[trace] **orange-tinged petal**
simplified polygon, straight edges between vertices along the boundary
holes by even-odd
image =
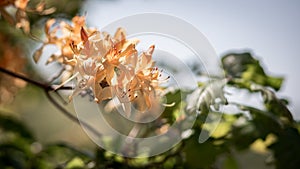
[[[86,21],[85,16],[76,16],[72,18],[72,23],[73,23],[75,28],[80,29],[81,29],[81,27],[85,26],[85,19]]]
[[[139,62],[138,64],[137,71],[141,71],[145,69],[147,69],[151,67],[152,67],[153,63],[152,59],[152,55],[154,50],[154,45],[152,45],[152,47],[151,45],[147,51],[142,53],[139,58]]]
[[[107,87],[103,88],[103,89],[100,96],[101,98],[101,100],[105,100],[110,99],[113,97],[112,92],[112,87]],[[99,95],[98,96],[99,98]]]
[[[50,29],[56,21],[56,20],[52,18],[52,19],[47,20],[46,25],[45,23],[45,27],[44,30],[45,28],[45,32],[47,35],[50,31]]]
[[[20,9],[25,10],[29,1],[30,0],[17,0],[15,1],[15,5],[18,9],[19,7]]]
[[[125,57],[130,56],[137,52],[135,48],[135,44],[131,44],[128,46],[123,50],[121,52],[119,55],[121,58],[121,56]]]
[[[82,26],[81,29],[80,33],[81,37],[81,39],[85,44],[88,40],[88,35],[86,31]]]
[[[36,5],[36,10],[37,12],[41,12],[45,9],[45,5],[46,5],[45,1],[42,1]]]
[[[135,108],[136,109],[142,112],[143,112],[149,108],[149,106],[148,106],[146,101],[145,98],[149,97],[143,93],[144,92],[139,91],[135,94],[137,94],[137,97],[133,100],[133,104]]]
[[[39,61],[43,51],[44,46],[41,47],[34,52],[33,57],[35,63],[37,63]]]
[[[118,41],[121,41],[126,39],[126,34],[124,28],[118,28],[116,32],[115,31],[114,39]]]

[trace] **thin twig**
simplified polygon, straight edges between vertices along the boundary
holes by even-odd
[[[59,100],[65,105],[66,105],[69,103],[66,101],[65,100],[58,92],[59,91],[55,91],[53,92],[57,95]]]
[[[71,120],[79,124],[80,124],[80,123],[76,116],[75,116],[69,112],[64,108],[57,102],[56,101],[56,100],[51,96],[49,91],[45,91],[46,96],[53,105],[58,109],[67,117]]]
[[[51,85],[48,85],[31,79],[27,77],[5,69],[0,67],[0,72],[2,72],[6,74],[16,78],[21,79],[42,89],[43,89],[46,95],[46,96],[53,105],[68,118],[74,122],[80,125],[80,124],[97,136],[100,137],[101,137],[101,133],[100,133],[95,129],[87,123],[83,121],[79,121],[78,118],[63,107],[51,96],[50,92],[53,91],[58,94]],[[67,86],[63,86],[59,89],[63,90],[67,90],[72,89],[71,87]]]
[[[71,86],[63,86],[59,88],[54,91],[65,90],[71,90],[75,89]]]
[[[26,76],[21,75],[16,73],[0,67],[0,72],[2,72],[9,75],[19,79],[21,79],[38,87],[41,88],[45,89],[50,90],[52,87],[46,84],[42,83],[39,82],[26,77]]]
[[[95,129],[87,123],[83,121],[81,121],[75,116],[68,111],[64,108],[50,95],[49,91],[45,91],[45,93],[50,102],[66,116],[71,120],[80,125],[80,124],[82,125],[94,134],[98,136],[99,137],[100,137],[103,135],[100,133]]]
[[[49,90],[54,90],[54,86],[53,88],[52,86],[45,83],[42,83],[31,79],[23,75],[18,74],[9,70],[0,67],[0,72],[2,72],[8,75],[12,76],[16,78],[21,79],[40,88],[41,88],[51,91]],[[63,86],[57,89],[58,90],[70,90],[74,89],[70,86]]]

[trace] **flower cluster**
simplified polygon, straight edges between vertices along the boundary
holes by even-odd
[[[55,44],[60,50],[59,54],[53,55],[49,58],[48,62],[57,61],[66,67],[68,67],[62,75],[62,84],[57,87],[58,88],[64,85],[73,79],[77,79],[77,84],[73,93],[70,97],[71,100],[74,95],[77,95],[84,91],[91,90],[94,100],[99,103],[104,100],[111,99],[115,97],[122,103],[134,104],[139,111],[144,111],[151,107],[152,100],[157,98],[162,88],[159,87],[159,83],[170,77],[163,79],[160,70],[154,66],[154,62],[152,59],[152,54],[154,50],[154,45],[150,46],[148,50],[139,54],[135,47],[140,42],[136,39],[126,39],[125,29],[119,28],[113,36],[105,32],[101,32],[94,29],[85,27],[85,18],[81,16],[77,16],[72,19],[72,24],[61,22],[58,27],[52,28],[56,20],[49,20],[45,27],[47,40],[41,48],[36,52],[35,57],[37,61],[45,45],[50,44]],[[58,28],[62,30],[59,37],[57,33]]]
[[[74,94],[77,94],[83,90],[88,89],[92,89],[94,97],[96,102],[100,102],[107,99],[110,99],[116,96],[121,103],[125,103],[134,102],[139,110],[143,111],[151,106],[151,99],[156,98],[156,92],[159,87],[159,83],[160,71],[154,67],[154,63],[152,59],[152,54],[154,50],[154,45],[150,46],[148,50],[139,55],[135,47],[139,40],[127,40],[123,29],[119,28],[113,37],[106,33],[101,33],[97,31],[90,35],[86,32],[84,28],[81,28],[81,37],[82,43],[71,46],[72,50],[74,53],[74,58],[70,61],[75,65],[74,70],[74,78],[76,75],[77,81],[77,85]]]
[[[47,15],[53,13],[55,10],[55,8],[50,8],[46,9],[45,5],[46,7],[45,1],[42,1],[35,6],[34,8],[29,8],[28,4],[30,0],[1,0],[0,3],[0,11],[1,17],[3,17],[6,21],[12,25],[14,25],[18,28],[22,28],[24,32],[28,34],[30,31],[30,25],[27,13],[29,12],[32,13],[36,13],[40,15]],[[16,9],[15,13],[14,11],[8,9],[8,7],[12,7]]]
[[[85,23],[85,16],[74,16],[71,23],[68,23],[64,21],[59,22],[55,19],[49,19],[46,23],[44,28],[46,39],[43,44],[40,48],[36,50],[33,56],[35,62],[38,62],[44,50],[47,45],[54,45],[60,50],[56,53],[51,55],[47,61],[46,64],[50,63],[55,62],[62,64],[64,70],[61,79],[63,83],[72,76],[75,67],[75,63],[70,61],[73,57],[74,53],[70,47],[70,46],[74,46],[81,43],[81,36],[80,34],[82,26],[90,35],[96,30],[91,28],[86,28]]]

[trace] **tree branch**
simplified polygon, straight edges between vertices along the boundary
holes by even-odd
[[[86,128],[91,132],[99,137],[100,137],[103,135],[100,133],[95,129],[87,123],[83,121],[81,121],[75,116],[69,112],[64,108],[51,96],[49,91],[45,91],[45,93],[50,102],[59,110],[67,117],[71,120],[80,125],[80,124],[84,126]]]
[[[2,72],[6,74],[16,78],[21,79],[29,83],[34,85],[39,88],[43,89],[49,101],[62,113],[68,118],[74,122],[80,125],[80,124],[82,125],[94,134],[99,137],[103,136],[99,132],[87,123],[83,121],[79,121],[79,119],[74,115],[67,110],[62,106],[51,96],[50,92],[53,91],[58,94],[57,91],[54,90],[53,86],[43,83],[33,80],[27,77],[16,73],[6,69],[0,67],[0,72]],[[69,90],[73,88],[68,86],[63,86],[58,90]]]
[[[2,72],[8,75],[12,76],[16,78],[21,79],[40,88],[47,90],[51,90],[52,88],[52,87],[43,83],[41,83],[37,81],[30,79],[24,76],[11,71],[4,68],[1,68],[0,66],[0,72]]]

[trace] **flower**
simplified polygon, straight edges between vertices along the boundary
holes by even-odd
[[[135,47],[140,40],[134,39],[126,39],[126,34],[124,28],[119,28],[113,36],[105,32],[101,32],[94,29],[88,28],[85,24],[85,19],[82,15],[72,18],[72,26],[65,22],[61,22],[59,27],[52,28],[56,21],[52,19],[47,22],[45,28],[47,40],[39,50],[42,50],[45,45],[50,44],[55,44],[60,50],[59,55],[52,55],[48,61],[49,62],[55,61],[60,63],[65,67],[69,67],[68,72],[68,76],[62,77],[62,82],[57,89],[76,78],[76,84],[74,92],[69,98],[70,100],[76,95],[88,90],[92,91],[95,102],[100,103],[104,100],[116,98],[126,107],[126,111],[132,111],[129,107],[133,104],[138,111],[145,111],[150,108],[154,101],[161,92],[159,92],[162,88],[158,85],[165,80],[161,78],[161,71],[156,68],[152,56],[155,48],[153,44],[148,50],[139,54]],[[58,36],[57,31],[61,28],[62,35]]]
[[[35,62],[38,62],[43,52],[44,48],[48,45],[55,45],[59,50],[59,52],[51,55],[49,59],[47,60],[46,64],[49,64],[53,62],[57,62],[63,65],[64,70],[61,75],[61,81],[64,82],[72,76],[74,69],[76,63],[75,63],[73,59],[73,55],[79,51],[73,51],[75,50],[74,46],[78,45],[82,41],[80,33],[81,33],[81,28],[85,26],[85,16],[74,16],[71,25],[64,21],[57,23],[56,19],[51,19],[47,20],[44,28],[46,39],[41,47],[37,49],[33,56]],[[91,28],[86,28],[87,33],[92,34],[95,30]]]
[[[150,46],[148,50],[139,55],[135,47],[139,41],[135,39],[126,39],[124,28],[119,28],[113,37],[103,32],[103,38],[101,38],[100,32],[96,32],[95,34],[88,38],[87,33],[82,29],[81,35],[83,43],[81,47],[77,47],[74,51],[80,50],[79,54],[77,57],[77,68],[79,75],[77,78],[78,83],[76,92],[73,95],[82,89],[91,88],[94,94],[95,100],[96,102],[100,102],[104,100],[111,99],[116,96],[121,103],[125,105],[126,109],[125,111],[131,111],[130,106],[132,103],[136,109],[143,112],[149,109],[152,105],[157,96],[157,91],[160,90],[159,84],[161,81],[161,72],[154,66],[154,62],[151,58],[155,48],[154,45]],[[83,83],[85,88],[81,88]]]
[[[18,8],[24,10],[25,10],[29,1],[30,0],[15,0],[14,5]]]

